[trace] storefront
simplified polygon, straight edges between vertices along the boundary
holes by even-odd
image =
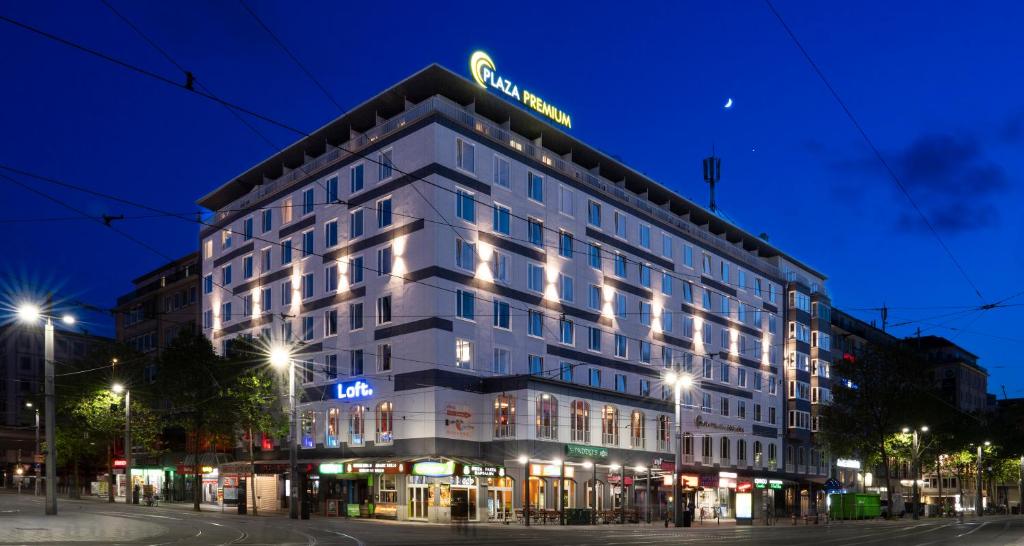
[[[719,472],[718,475],[700,475],[700,489],[696,496],[696,517],[706,519],[725,518],[735,518],[735,500],[734,496],[737,480],[737,474],[733,472]]]
[[[289,468],[286,462],[272,461],[255,463],[255,474],[252,466],[249,462],[238,462],[221,464],[218,468],[219,478],[219,486],[222,490],[225,506],[237,506],[239,502],[245,502],[248,510],[252,510],[255,501],[256,512],[276,511],[281,509],[281,500],[284,490],[284,478]]]

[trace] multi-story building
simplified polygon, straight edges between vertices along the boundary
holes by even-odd
[[[156,372],[156,358],[162,349],[169,345],[181,331],[195,331],[200,317],[199,294],[199,252],[192,253],[165,264],[133,280],[134,289],[118,298],[115,310],[115,328],[117,341],[151,357],[144,370],[145,381],[154,381]]]
[[[787,402],[784,378],[811,386],[809,363],[797,372],[782,369],[784,350],[827,361],[827,331],[802,299],[787,307],[785,295],[797,293],[827,307],[820,275],[773,246],[470,81],[434,64],[379,94],[198,200],[215,215],[201,236],[203,330],[222,352],[236,336],[256,336],[291,346],[303,391],[300,460],[314,468],[323,510],[338,502],[357,515],[371,498],[376,514],[427,520],[507,518],[527,500],[532,508],[556,509],[560,481],[568,507],[663,509],[671,492],[661,474],[671,470],[676,407],[668,371],[693,377],[693,386],[681,394],[683,472],[689,502],[732,516],[735,488],[761,491],[755,510],[784,501],[774,490],[819,476],[811,450],[811,395]],[[784,320],[796,321],[816,334],[787,343]],[[799,445],[800,461],[789,475],[783,471],[783,445]],[[658,476],[651,498],[634,486]]]
[[[942,398],[959,410],[970,413],[981,413],[989,410],[989,398],[987,392],[987,371],[979,365],[977,356],[949,340],[940,336],[921,336],[913,338],[907,338],[906,343],[922,352],[931,369],[930,378]]]

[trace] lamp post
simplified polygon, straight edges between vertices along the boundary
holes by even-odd
[[[280,368],[287,365],[289,381],[289,406],[290,410],[289,429],[289,465],[290,471],[289,506],[289,518],[294,519],[299,519],[299,509],[298,505],[299,489],[297,455],[298,427],[297,418],[298,414],[295,397],[295,364],[289,350],[284,347],[278,346],[271,349],[270,362],[274,367]]]
[[[682,466],[682,448],[683,436],[681,420],[682,415],[681,402],[681,392],[683,388],[689,389],[692,385],[693,381],[689,375],[680,375],[670,371],[665,378],[665,382],[673,386],[674,394],[676,430],[674,446],[675,450],[675,457],[673,481],[673,520],[676,527],[683,527],[682,492],[681,476]]]
[[[526,455],[520,455],[518,458],[518,462],[523,465],[524,469],[523,491],[524,521],[525,526],[529,526],[530,522],[529,505],[530,505],[529,496],[529,457]]]
[[[34,492],[34,496],[38,496],[40,488],[40,465],[38,461],[38,457],[40,453],[40,416],[38,408],[34,408],[35,420],[35,449],[33,461],[35,469]],[[25,408],[33,409],[34,405],[30,401],[25,404]]]
[[[913,520],[918,520],[919,504],[919,487],[918,482],[920,471],[919,467],[920,461],[920,453],[921,449],[919,437],[919,430],[923,433],[929,430],[927,426],[923,426],[918,429],[911,430],[907,428],[903,428],[903,434],[912,433],[912,506],[913,510],[912,517]]]
[[[983,492],[982,487],[983,465],[982,461],[983,455],[982,445],[980,443],[977,447],[977,465],[976,488],[976,517],[982,517],[983,513]],[[989,446],[992,444],[988,441],[984,441],[984,446]]]
[[[52,317],[43,315],[39,307],[32,304],[21,304],[17,311],[20,321],[29,324],[37,324],[40,318],[45,318],[44,331],[44,385],[45,439],[47,446],[45,461],[46,473],[45,498],[45,515],[57,515],[56,480],[55,414],[54,369],[54,330]],[[74,324],[75,318],[70,315],[64,315],[63,320],[65,324]]]
[[[112,387],[112,391],[116,394],[124,393],[125,409],[125,425],[124,438],[125,464],[124,473],[125,471],[126,495],[126,504],[133,504],[133,494],[131,472],[132,460],[131,453],[132,449],[131,444],[131,433],[130,422],[131,418],[130,405],[130,390],[119,384],[115,383]]]

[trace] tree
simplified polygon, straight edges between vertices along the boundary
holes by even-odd
[[[204,434],[208,437],[219,434],[230,435],[235,422],[235,414],[227,396],[229,376],[229,370],[204,336],[190,332],[183,332],[161,353],[157,385],[170,404],[169,420],[183,428],[192,440],[194,461],[193,466],[193,478],[194,510],[199,512],[201,498],[200,447]]]
[[[863,354],[839,361],[833,368],[833,373],[839,380],[833,391],[833,402],[823,407],[821,414],[822,430],[821,437],[832,453],[838,456],[859,456],[868,461],[874,460],[881,464],[884,470],[888,504],[892,508],[892,483],[893,435],[906,426],[915,426],[932,412],[936,400],[922,383],[925,376],[925,362],[914,353],[898,345],[872,345],[867,346]]]
[[[277,392],[272,375],[265,370],[257,368],[251,368],[241,374],[232,384],[227,393],[237,414],[238,429],[243,433],[243,438],[247,438],[250,466],[250,486],[253,508],[253,516],[257,515],[257,507],[255,485],[254,436],[257,432],[278,436],[283,435],[287,429],[287,420],[281,409]]]

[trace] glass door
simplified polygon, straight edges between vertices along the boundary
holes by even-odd
[[[428,519],[428,494],[429,486],[424,484],[416,484],[408,487],[409,499],[409,519],[415,519],[424,520]]]

